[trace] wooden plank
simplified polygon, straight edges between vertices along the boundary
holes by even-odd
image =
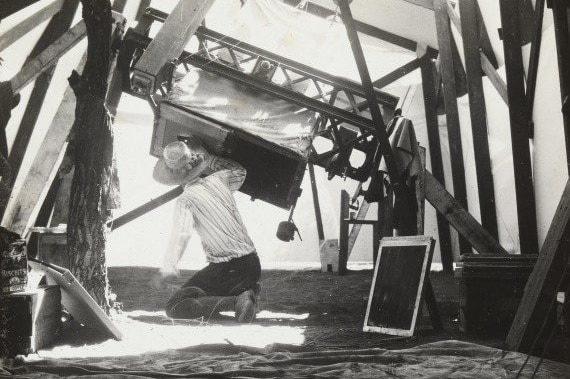
[[[135,21],[139,21],[146,10],[146,8],[150,7],[151,3],[151,0],[141,0],[135,16]]]
[[[324,232],[322,220],[322,216],[320,208],[320,204],[318,194],[318,190],[315,176],[314,167],[313,163],[308,163],[308,166],[310,177],[312,193],[316,222],[319,242],[324,241]]]
[[[55,0],[46,2],[43,7],[39,9],[33,14],[0,35],[0,52],[9,46],[37,26],[50,18],[61,10],[64,0]]]
[[[515,190],[521,254],[538,254],[538,245],[536,209],[531,156],[529,142],[529,115],[526,108],[525,77],[520,39],[519,20],[519,2],[507,0],[500,0],[500,5],[503,34],[503,41],[506,73],[508,86],[508,100],[510,120],[512,152],[514,167]]]
[[[348,223],[349,215],[349,203],[350,199],[349,194],[345,190],[341,190],[340,203],[340,218],[339,223],[340,227],[339,236],[339,252],[338,275],[345,275],[347,271],[348,251],[348,241],[349,221]]]
[[[4,0],[0,5],[0,20],[1,20],[39,1],[37,0]]]
[[[81,21],[77,24],[34,59],[26,64],[10,81],[12,89],[15,94],[20,92],[24,87],[35,79],[39,75],[47,70],[63,55],[83,39],[86,35],[86,28],[84,22]]]
[[[189,40],[204,19],[214,0],[179,0],[178,4],[174,8],[157,34],[151,42],[135,66],[133,76],[133,88],[137,88],[144,93],[153,93],[160,84],[155,82],[156,77],[165,65],[174,59],[178,58]]]
[[[364,55],[354,23],[351,10],[347,0],[342,0],[338,2],[341,18],[345,26],[351,47],[365,94],[366,99],[368,103],[380,149],[393,187],[395,191],[396,196],[399,196],[399,191],[401,187],[400,181],[391,147],[383,120],[381,111],[376,98],[374,88],[370,76]]]
[[[478,24],[475,0],[460,0],[459,2],[466,71],[469,97],[469,103],[473,141],[480,209],[482,224],[494,237],[498,238],[498,230],[495,206],[494,183],[492,173],[488,139],[487,118],[483,89],[481,64],[479,51],[478,30]]]
[[[481,254],[509,254],[504,249],[489,232],[482,227],[473,216],[466,211],[461,205],[437,180],[430,172],[426,170],[425,175],[425,194],[428,201],[436,210],[444,216],[447,220],[457,231],[461,235]]]
[[[456,49],[454,45],[448,11],[449,3],[445,0],[434,0],[436,27],[438,37],[440,70],[443,87],[443,97],[448,135],[454,196],[464,209],[468,210],[467,194],[461,132],[457,98],[456,65],[463,69],[459,60],[454,59],[454,53]],[[471,249],[464,237],[460,237],[459,242],[460,254],[467,252]],[[443,184],[445,183],[438,176],[443,174],[438,174],[434,176]],[[451,246],[450,236],[443,235],[445,239],[449,238],[450,250]],[[443,222],[438,220],[438,228],[441,222],[443,228]],[[449,234],[448,226],[446,231],[445,234]]]
[[[507,85],[497,72],[488,58],[482,50],[480,56],[482,69],[489,79],[491,83],[495,88],[507,106],[508,106],[509,102],[508,98]]]
[[[475,3],[476,11],[478,23],[478,33],[479,45],[481,52],[485,54],[492,66],[496,69],[499,67],[497,60],[495,56],[493,48],[491,44],[480,8],[477,1]]]
[[[516,314],[506,339],[508,350],[528,352],[535,340],[539,337],[542,330],[542,325],[548,316],[566,270],[570,259],[570,210],[570,181],[568,181],[553,218],[550,227],[534,268],[529,278]]]
[[[151,200],[144,204],[112,220],[107,223],[107,226],[114,230],[147,213],[172,200],[181,195],[183,191],[183,188],[179,186],[171,190],[156,198]]]
[[[363,224],[358,223],[354,223],[354,220],[352,220],[353,225],[350,231],[348,238],[347,256],[350,257],[353,248],[360,231]],[[359,208],[356,217],[355,221],[370,221],[375,224],[378,222],[375,220],[364,220],[366,216],[369,209],[370,205],[367,201],[363,199],[362,203]]]
[[[13,177],[16,178],[19,174],[22,162],[42,108],[44,99],[47,94],[56,65],[57,60],[49,69],[38,76],[35,82],[19,126],[9,154],[8,161],[12,170]],[[61,11],[54,16],[50,21],[26,60],[24,66],[39,56],[44,50],[48,48],[60,37],[66,33],[72,22],[78,7],[79,0],[65,0]],[[0,213],[0,220],[2,216]]]
[[[419,67],[420,67],[420,59],[416,58],[378,79],[373,82],[374,87],[380,89],[392,83],[406,75],[410,73]]]
[[[432,172],[439,182],[445,183],[439,132],[438,118],[437,113],[437,101],[435,92],[434,65],[430,58],[423,59],[421,68],[422,78],[422,84],[424,96],[424,105],[431,163]],[[449,272],[453,272],[453,256],[451,248],[451,240],[449,227],[443,215],[437,214],[437,221],[441,258],[444,271]]]
[[[24,234],[33,223],[32,219],[45,199],[45,189],[52,181],[56,173],[54,168],[59,167],[70,130],[75,113],[75,99],[71,89],[67,88],[61,103],[31,166],[29,172],[20,187],[20,192],[14,193],[4,216],[2,225],[20,234]]]
[[[433,2],[432,0],[402,0],[402,1],[418,6],[431,10],[433,10],[434,9]]]
[[[529,119],[532,121],[537,78],[542,36],[542,30],[544,11],[544,6],[545,0],[537,0],[536,5],[534,25],[534,32],[531,43],[531,48],[528,67],[527,82],[526,99]],[[533,131],[531,128],[531,138],[533,138]]]
[[[462,29],[460,16],[459,15],[455,10],[452,4],[447,0],[444,2],[447,4],[445,4],[449,19],[453,24],[459,33],[461,34]],[[440,1],[438,0],[434,0],[434,4],[436,1]]]

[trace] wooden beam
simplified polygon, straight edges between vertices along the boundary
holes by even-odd
[[[500,7],[503,32],[503,41],[508,90],[508,98],[511,132],[512,151],[514,166],[515,189],[521,254],[538,254],[537,221],[532,166],[529,142],[529,128],[530,122],[526,104],[523,60],[520,39],[518,1],[500,0]]]
[[[1,20],[39,1],[37,0],[0,0],[0,20]]]
[[[56,61],[79,42],[86,36],[86,28],[84,22],[81,21],[59,38],[49,47],[40,54],[34,59],[26,64],[10,81],[10,84],[14,93],[18,93],[28,84],[37,78],[37,76],[49,69]]]
[[[151,0],[141,0],[135,16],[135,21],[139,21],[146,10],[146,8],[150,7],[151,3]]]
[[[507,89],[507,85],[497,72],[495,68],[490,61],[483,51],[480,51],[480,56],[482,69],[489,79],[507,106],[509,105],[508,94]]]
[[[183,188],[179,186],[140,206],[108,222],[107,225],[112,231],[155,209],[164,204],[174,199],[182,194]]]
[[[533,120],[533,112],[535,95],[539,61],[542,36],[542,30],[545,0],[537,0],[536,5],[534,25],[534,32],[531,43],[531,48],[528,67],[527,82],[526,99],[529,120]],[[533,128],[531,128],[531,138],[533,138]]]
[[[15,179],[18,176],[24,156],[43,105],[44,100],[49,88],[56,65],[57,60],[49,69],[38,76],[36,80],[28,101],[9,154],[8,161],[12,170],[12,174]],[[78,7],[79,0],[65,0],[61,11],[54,16],[50,21],[26,60],[24,66],[39,56],[44,50],[48,48],[69,29]],[[0,213],[0,219],[3,217]]]
[[[439,182],[445,183],[438,122],[437,111],[437,103],[435,91],[434,68],[434,64],[429,58],[425,58],[422,62],[421,70],[424,99],[424,105],[428,137],[432,171]],[[449,273],[453,273],[453,256],[451,248],[451,239],[449,226],[445,219],[441,214],[437,214],[437,222],[442,263],[444,271]]]
[[[0,52],[9,46],[37,26],[50,18],[61,10],[64,0],[55,0],[46,2],[43,7],[39,9],[32,15],[23,20],[19,23],[3,33],[0,34]]]
[[[439,58],[441,79],[443,86],[443,96],[448,136],[454,196],[464,209],[468,210],[467,194],[460,122],[457,101],[458,96],[457,91],[458,86],[456,72],[458,69],[463,70],[461,63],[454,56],[454,52],[458,54],[456,47],[454,46],[453,39],[448,11],[449,3],[445,0],[434,0],[436,27],[440,54]],[[460,236],[459,241],[460,254],[467,252],[472,249],[464,238]],[[435,176],[441,183],[445,183],[434,171]]]
[[[519,8],[519,13],[518,13],[520,32],[520,40],[521,46],[531,43],[534,39],[535,33],[537,11],[540,6],[538,3],[542,0],[534,1],[537,4],[533,7],[533,0],[521,0],[518,2]]]
[[[447,0],[445,1],[446,5],[446,8],[448,15],[449,18],[459,33],[461,34],[462,29],[460,16],[459,15],[455,10],[452,4]],[[433,0],[436,1],[438,0]]]
[[[480,49],[485,55],[496,70],[498,67],[498,63],[494,53],[494,51],[490,41],[484,21],[478,2],[475,2],[476,12],[477,16],[478,34],[479,45]]]
[[[352,227],[348,236],[347,256],[350,257],[351,253],[361,229],[363,224],[358,223],[354,223]],[[363,199],[362,203],[359,208],[355,220],[360,221],[369,221],[365,219],[368,211],[370,207],[370,205],[367,201]],[[369,220],[375,223],[378,223],[374,220]],[[373,236],[374,239],[377,236]]]
[[[552,310],[552,305],[556,300],[556,295],[559,289],[561,281],[567,269],[570,257],[570,181],[568,181],[553,218],[550,227],[534,268],[526,284],[524,292],[516,314],[506,339],[506,343],[509,350],[527,352],[541,333],[543,324]]]
[[[425,194],[428,201],[436,210],[444,216],[447,220],[457,231],[461,235],[481,254],[509,254],[504,249],[489,232],[482,227],[473,216],[466,211],[461,205],[434,177],[430,172],[426,170],[425,175]]]
[[[420,59],[416,58],[411,61],[405,64],[389,73],[378,79],[373,82],[374,87],[380,89],[394,82],[417,69],[420,65]]]
[[[433,10],[434,9],[433,2],[432,0],[402,0],[402,1],[418,6],[422,7],[429,10]]]
[[[381,113],[380,108],[376,99],[375,93],[366,62],[356,29],[355,30],[354,22],[348,0],[339,0],[338,3],[340,10],[341,17],[346,28],[347,34],[361,80],[363,88],[375,128],[375,132],[386,167],[396,196],[399,197],[401,187],[400,178],[398,174],[393,154]]]
[[[469,103],[475,160],[480,209],[482,224],[493,237],[498,238],[498,230],[495,206],[494,183],[492,173],[488,139],[487,120],[482,81],[482,74],[479,49],[477,12],[475,0],[460,0],[459,3],[466,70],[469,98]]]
[[[339,251],[338,274],[341,275],[345,275],[347,271],[348,251],[348,244],[349,222],[348,223],[349,215],[349,206],[350,196],[346,190],[341,190],[340,203],[340,217],[339,224],[340,228],[339,235]]]
[[[134,69],[133,78],[133,88],[147,94],[153,93],[161,83],[156,83],[156,78],[165,65],[174,59],[177,59],[183,51],[186,44],[205,18],[206,14],[214,2],[214,0],[180,0],[167,18],[165,22],[136,64]]]
[[[318,195],[318,191],[314,169],[314,165],[312,163],[308,163],[312,193],[315,216],[319,242],[324,240],[324,232],[322,220],[322,216],[321,212],[319,199]]]

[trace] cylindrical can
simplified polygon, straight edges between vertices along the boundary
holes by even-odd
[[[0,253],[0,291],[4,294],[22,291],[26,290],[28,279],[27,260],[26,241],[23,239],[19,239],[12,242],[4,249]]]

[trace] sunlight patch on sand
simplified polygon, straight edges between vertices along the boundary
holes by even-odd
[[[56,346],[49,350],[41,350],[39,355],[44,358],[76,358],[139,355],[145,353],[177,349],[206,344],[230,344],[261,348],[275,343],[282,344],[301,345],[304,341],[304,328],[284,326],[240,325],[217,325],[188,320],[176,320],[168,319],[163,312],[154,312],[137,311],[124,314],[116,323],[117,327],[123,332],[123,340],[119,341],[110,339],[97,344],[78,346]],[[130,318],[132,317],[147,317],[146,322]]]

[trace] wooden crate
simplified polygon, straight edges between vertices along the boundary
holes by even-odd
[[[537,259],[537,255],[503,255],[465,254],[462,258],[455,271],[455,275],[459,283],[460,329],[467,334],[481,336],[504,336],[508,332],[523,294],[526,283]]]
[[[32,353],[53,343],[60,336],[62,327],[61,316],[61,298],[60,287],[56,285],[51,285],[32,290],[9,294],[0,296],[0,357],[12,357],[16,355]]]

